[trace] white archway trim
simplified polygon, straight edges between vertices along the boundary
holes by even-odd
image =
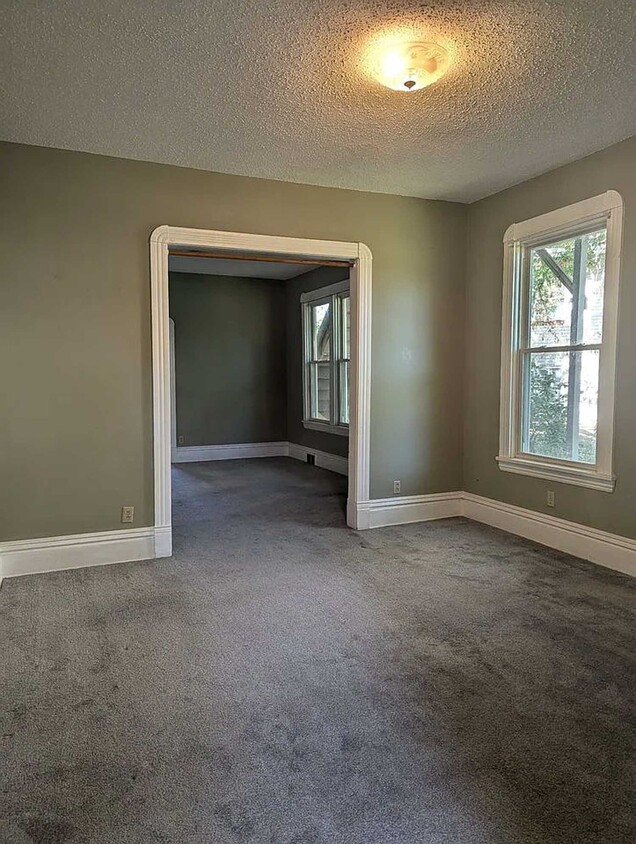
[[[170,247],[209,247],[219,250],[227,250],[230,258],[233,251],[328,260],[347,260],[353,263],[350,278],[352,319],[351,324],[351,346],[352,350],[349,455],[349,493],[347,505],[347,524],[354,529],[365,527],[359,521],[360,505],[369,501],[371,325],[372,253],[364,243],[320,240],[185,228],[163,225],[155,229],[150,238],[152,338],[154,505],[156,556],[171,556],[171,448],[170,365],[168,280],[168,257]]]

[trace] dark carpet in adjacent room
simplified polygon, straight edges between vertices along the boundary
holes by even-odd
[[[626,577],[466,520],[457,519],[356,533],[344,525],[346,478],[284,458],[183,465],[175,469],[174,558],[6,580],[0,593],[2,635],[1,842],[15,844],[427,844],[633,843],[634,839],[634,587]]]

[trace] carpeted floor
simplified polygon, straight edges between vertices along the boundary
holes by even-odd
[[[634,587],[627,578],[474,523],[455,520],[354,533],[344,527],[345,479],[289,459],[273,459],[185,465],[175,470],[175,557],[169,560],[81,570],[5,581],[0,595],[3,720],[0,763],[2,844],[151,844],[482,844],[633,842],[634,682]]]

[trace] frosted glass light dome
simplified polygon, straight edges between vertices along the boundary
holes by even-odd
[[[447,71],[449,58],[447,51],[438,44],[422,42],[409,42],[388,47],[378,58],[375,71],[376,79],[385,86],[397,91],[409,92],[421,89],[437,81]]]

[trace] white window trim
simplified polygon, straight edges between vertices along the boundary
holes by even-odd
[[[611,190],[600,195],[510,226],[504,236],[504,277],[503,284],[499,453],[496,459],[500,470],[613,493],[615,482],[613,469],[614,401],[619,288],[624,203],[619,193]],[[520,443],[521,425],[520,397],[521,393],[521,378],[518,349],[522,314],[522,265],[524,254],[528,248],[549,238],[561,239],[597,224],[607,226],[606,259],[604,290],[603,338],[599,367],[599,395],[597,441],[597,463],[593,465],[530,455],[521,451]]]
[[[308,305],[318,304],[322,302],[332,302],[334,296],[339,296],[346,293],[350,296],[350,279],[303,293],[300,298],[301,308],[302,343],[303,354],[302,369],[303,378],[302,382],[303,396],[303,426],[308,429],[349,437],[349,425],[343,424],[336,424],[311,418],[310,413],[310,399],[308,387],[307,368],[310,351],[311,338],[307,323]],[[332,308],[332,349],[331,372],[331,398],[330,407],[339,409],[340,397],[338,391],[338,379],[333,377],[338,365],[339,331],[338,316]]]

